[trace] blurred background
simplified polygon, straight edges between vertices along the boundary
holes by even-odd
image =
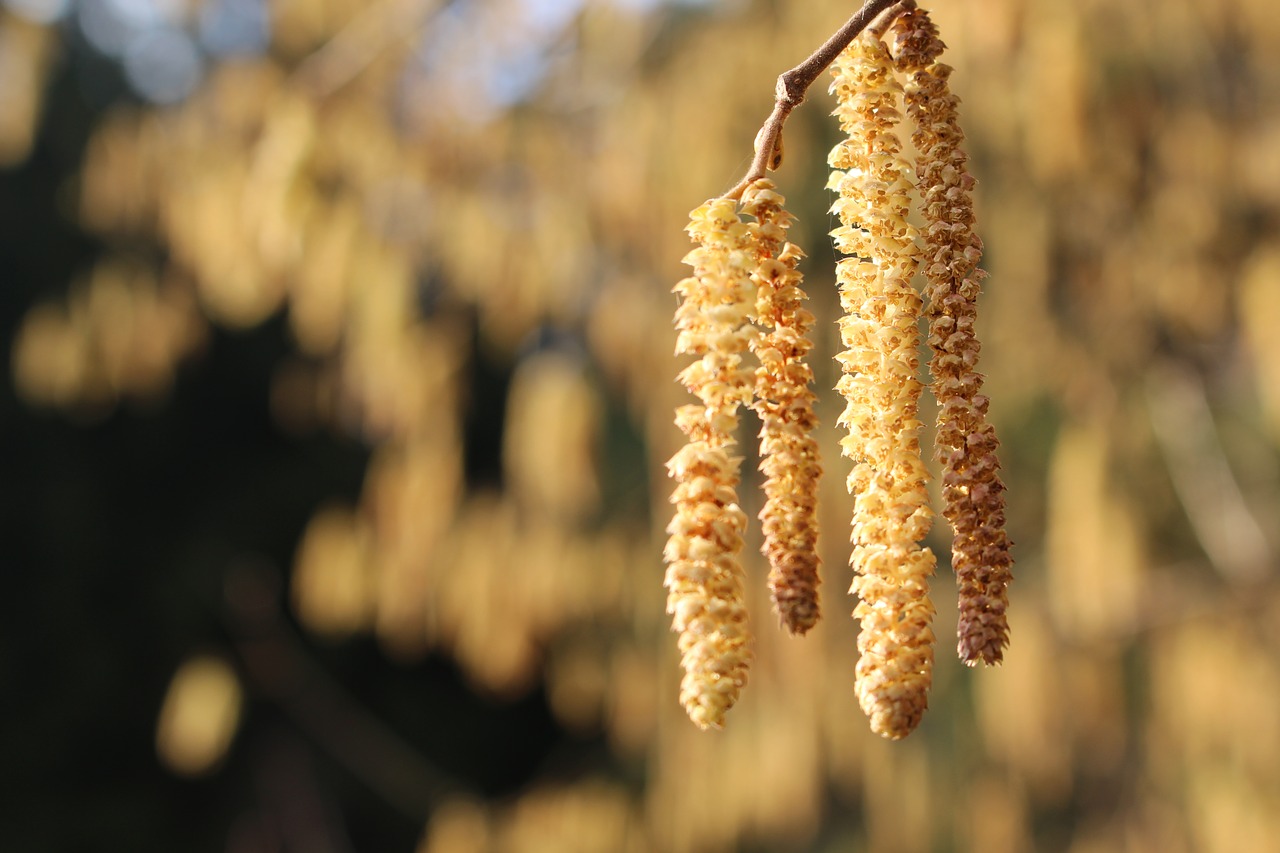
[[[951,50],[990,270],[979,323],[1016,544],[1011,645],[1003,668],[970,672],[956,661],[948,530],[935,524],[938,661],[930,711],[916,734],[896,745],[872,736],[852,694],[856,625],[849,619],[846,466],[836,450],[833,267],[824,156],[837,137],[823,83],[787,125],[787,160],[775,177],[793,212],[818,331],[814,361],[823,420],[824,622],[802,641],[782,636],[768,607],[757,533],[747,546],[757,656],[749,685],[723,733],[699,733],[677,705],[678,660],[664,607],[662,548],[670,512],[664,462],[677,448],[673,314],[688,211],[742,176],[778,74],[803,58],[854,11],[850,2],[736,0],[0,0],[0,313],[4,342],[0,415],[3,602],[0,615],[0,848],[9,851],[511,851],[1280,851],[1280,116],[1280,18],[1269,1],[937,0],[931,9]],[[743,427],[746,510],[759,510],[750,414]]]

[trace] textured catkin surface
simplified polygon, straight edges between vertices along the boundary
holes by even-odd
[[[1008,641],[1007,588],[1011,580],[1011,543],[1005,531],[1005,499],[996,452],[999,442],[987,418],[988,398],[982,393],[983,377],[976,368],[981,347],[975,333],[976,301],[984,273],[977,268],[983,244],[975,232],[972,192],[975,182],[968,172],[957,111],[958,99],[951,93],[947,81],[952,69],[936,61],[944,46],[926,11],[915,9],[902,14],[894,23],[896,64],[907,77],[905,96],[909,116],[917,127],[912,139],[919,153],[917,165],[925,227],[927,297],[933,390],[939,402],[937,456],[943,467],[943,513],[954,529],[952,560],[958,588],[958,654],[967,665],[1000,663]]]
[[[671,499],[676,508],[666,548],[668,603],[685,671],[679,699],[693,722],[703,728],[720,728],[746,681],[750,652],[740,552],[747,518],[738,504],[739,458],[728,454],[738,425],[738,409],[752,399],[753,377],[741,361],[757,332],[751,322],[756,292],[751,276],[755,258],[749,228],[740,220],[733,200],[715,198],[692,212],[688,232],[699,245],[684,260],[693,267],[693,275],[676,284],[681,303],[676,315],[677,353],[698,356],[678,377],[701,402],[678,409],[676,422],[689,441],[668,463],[668,471],[677,484]]]
[[[760,470],[765,474],[765,504],[759,515],[764,540],[762,550],[770,562],[768,582],[773,605],[784,627],[792,634],[804,634],[818,622],[820,611],[818,596],[819,572],[816,508],[818,484],[821,473],[817,442],[812,434],[818,423],[814,412],[813,373],[805,359],[813,345],[808,336],[816,318],[803,306],[807,298],[797,266],[804,253],[786,239],[792,216],[784,210],[785,198],[765,178],[752,184],[743,194],[743,210],[757,219],[750,226],[759,258],[752,276],[757,288],[756,319],[763,333],[752,346],[758,361],[753,408],[760,418]]]
[[[895,740],[912,732],[926,709],[933,668],[932,606],[927,585],[935,564],[933,553],[919,544],[931,526],[926,470],[920,456],[918,406],[922,385],[916,377],[921,297],[909,284],[918,264],[914,229],[907,223],[911,186],[909,166],[902,158],[896,130],[901,93],[888,52],[881,40],[866,33],[854,41],[832,66],[839,121],[849,137],[831,150],[831,187],[841,194],[834,206],[842,225],[832,232],[837,249],[850,256],[839,262],[837,270],[843,316],[839,324],[843,351],[837,358],[844,373],[836,387],[848,402],[839,422],[849,430],[841,446],[854,465],[847,484],[854,497],[851,563],[856,575],[851,589],[860,599],[854,614],[861,622],[855,692],[875,732]]]

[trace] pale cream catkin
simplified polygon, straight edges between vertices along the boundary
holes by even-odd
[[[838,422],[850,431],[840,444],[854,465],[847,484],[854,499],[852,530],[854,581],[851,589],[860,599],[853,614],[860,620],[855,690],[874,731],[888,738],[898,739],[912,732],[926,709],[933,668],[932,606],[927,589],[936,564],[933,553],[920,545],[931,524],[926,470],[920,455],[918,407],[922,386],[917,377],[921,297],[910,284],[918,263],[915,229],[907,221],[912,183],[896,131],[901,93],[887,48],[875,34],[864,31],[832,64],[837,116],[848,137],[830,152],[831,187],[841,193],[833,208],[843,225],[832,232],[837,249],[849,256],[838,263],[837,275],[844,314],[839,323],[843,351],[837,358],[844,373],[836,387],[848,403]]]
[[[701,402],[679,408],[675,421],[689,441],[668,463],[669,475],[678,482],[671,499],[676,507],[664,555],[667,562],[668,613],[672,615],[685,672],[679,697],[693,723],[703,728],[720,728],[746,681],[750,652],[740,550],[747,519],[736,498],[740,459],[729,452],[735,441],[739,408],[752,400],[753,375],[741,362],[757,332],[750,321],[755,307],[755,286],[751,278],[755,262],[751,232],[738,216],[736,201],[713,198],[692,212],[688,232],[699,245],[684,258],[694,272],[674,287],[683,300],[676,313],[677,353],[698,356],[678,377]]]

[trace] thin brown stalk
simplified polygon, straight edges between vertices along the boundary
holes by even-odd
[[[748,173],[723,197],[738,200],[749,185],[765,176],[770,169],[775,169],[781,162],[781,136],[783,127],[792,110],[803,102],[809,88],[853,39],[870,26],[887,27],[895,15],[889,11],[899,4],[900,0],[866,0],[863,6],[835,33],[802,63],[780,75],[777,79],[774,108],[755,138],[755,155]]]

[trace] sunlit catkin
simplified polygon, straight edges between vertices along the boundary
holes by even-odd
[[[765,504],[760,514],[764,539],[762,550],[771,563],[768,583],[774,607],[787,631],[804,635],[819,619],[816,499],[820,470],[817,443],[811,434],[817,423],[813,407],[812,370],[805,359],[813,344],[807,336],[815,317],[802,306],[807,296],[800,286],[802,276],[796,268],[804,253],[787,239],[787,231],[794,218],[784,209],[785,199],[766,178],[751,184],[743,194],[743,210],[758,220],[750,226],[758,256],[753,278],[757,287],[756,322],[765,331],[752,345],[761,365],[756,372],[754,409],[761,419],[760,469],[765,475]]]
[[[713,198],[692,212],[688,233],[700,245],[684,258],[695,273],[675,285],[682,302],[676,314],[677,353],[698,356],[678,377],[701,403],[678,408],[675,421],[688,438],[688,444],[667,463],[669,473],[678,483],[671,500],[677,506],[666,548],[668,603],[685,670],[680,699],[692,721],[702,728],[719,728],[744,685],[750,657],[743,573],[739,558],[746,521],[736,495],[740,459],[729,454],[737,428],[739,407],[752,401],[753,375],[742,366],[742,357],[757,333],[750,320],[755,308],[755,286],[751,277],[755,264],[751,230],[739,218],[734,200]]]
[[[967,665],[999,663],[1008,640],[1007,587],[1011,580],[1011,543],[1005,531],[1005,500],[996,452],[999,442],[987,418],[988,398],[981,393],[983,377],[976,369],[980,345],[975,333],[976,302],[984,272],[977,268],[983,244],[975,232],[971,191],[975,182],[967,171],[957,113],[958,99],[949,91],[948,78],[953,69],[935,61],[945,47],[926,12],[912,8],[894,22],[897,67],[907,75],[906,107],[917,128],[912,138],[919,153],[917,168],[925,228],[929,338],[933,389],[939,403],[937,453],[943,468],[943,513],[954,529],[952,556],[959,594],[958,654]]]
[[[874,731],[893,740],[911,733],[925,712],[933,665],[932,604],[928,596],[928,580],[935,568],[934,554],[919,544],[931,525],[926,473],[919,447],[918,320],[923,302],[910,283],[918,263],[915,230],[906,220],[910,204],[911,179],[895,130],[901,93],[886,46],[873,34],[865,33],[853,42],[832,65],[838,117],[849,138],[834,147],[828,159],[833,169],[829,187],[841,192],[833,208],[843,224],[832,233],[837,249],[851,256],[838,262],[837,273],[844,316],[840,321],[842,376],[836,387],[848,403],[838,422],[850,431],[841,442],[844,454],[854,461],[847,485],[855,498],[852,527],[854,581],[851,590],[861,598],[853,614],[861,623],[856,693]]]

